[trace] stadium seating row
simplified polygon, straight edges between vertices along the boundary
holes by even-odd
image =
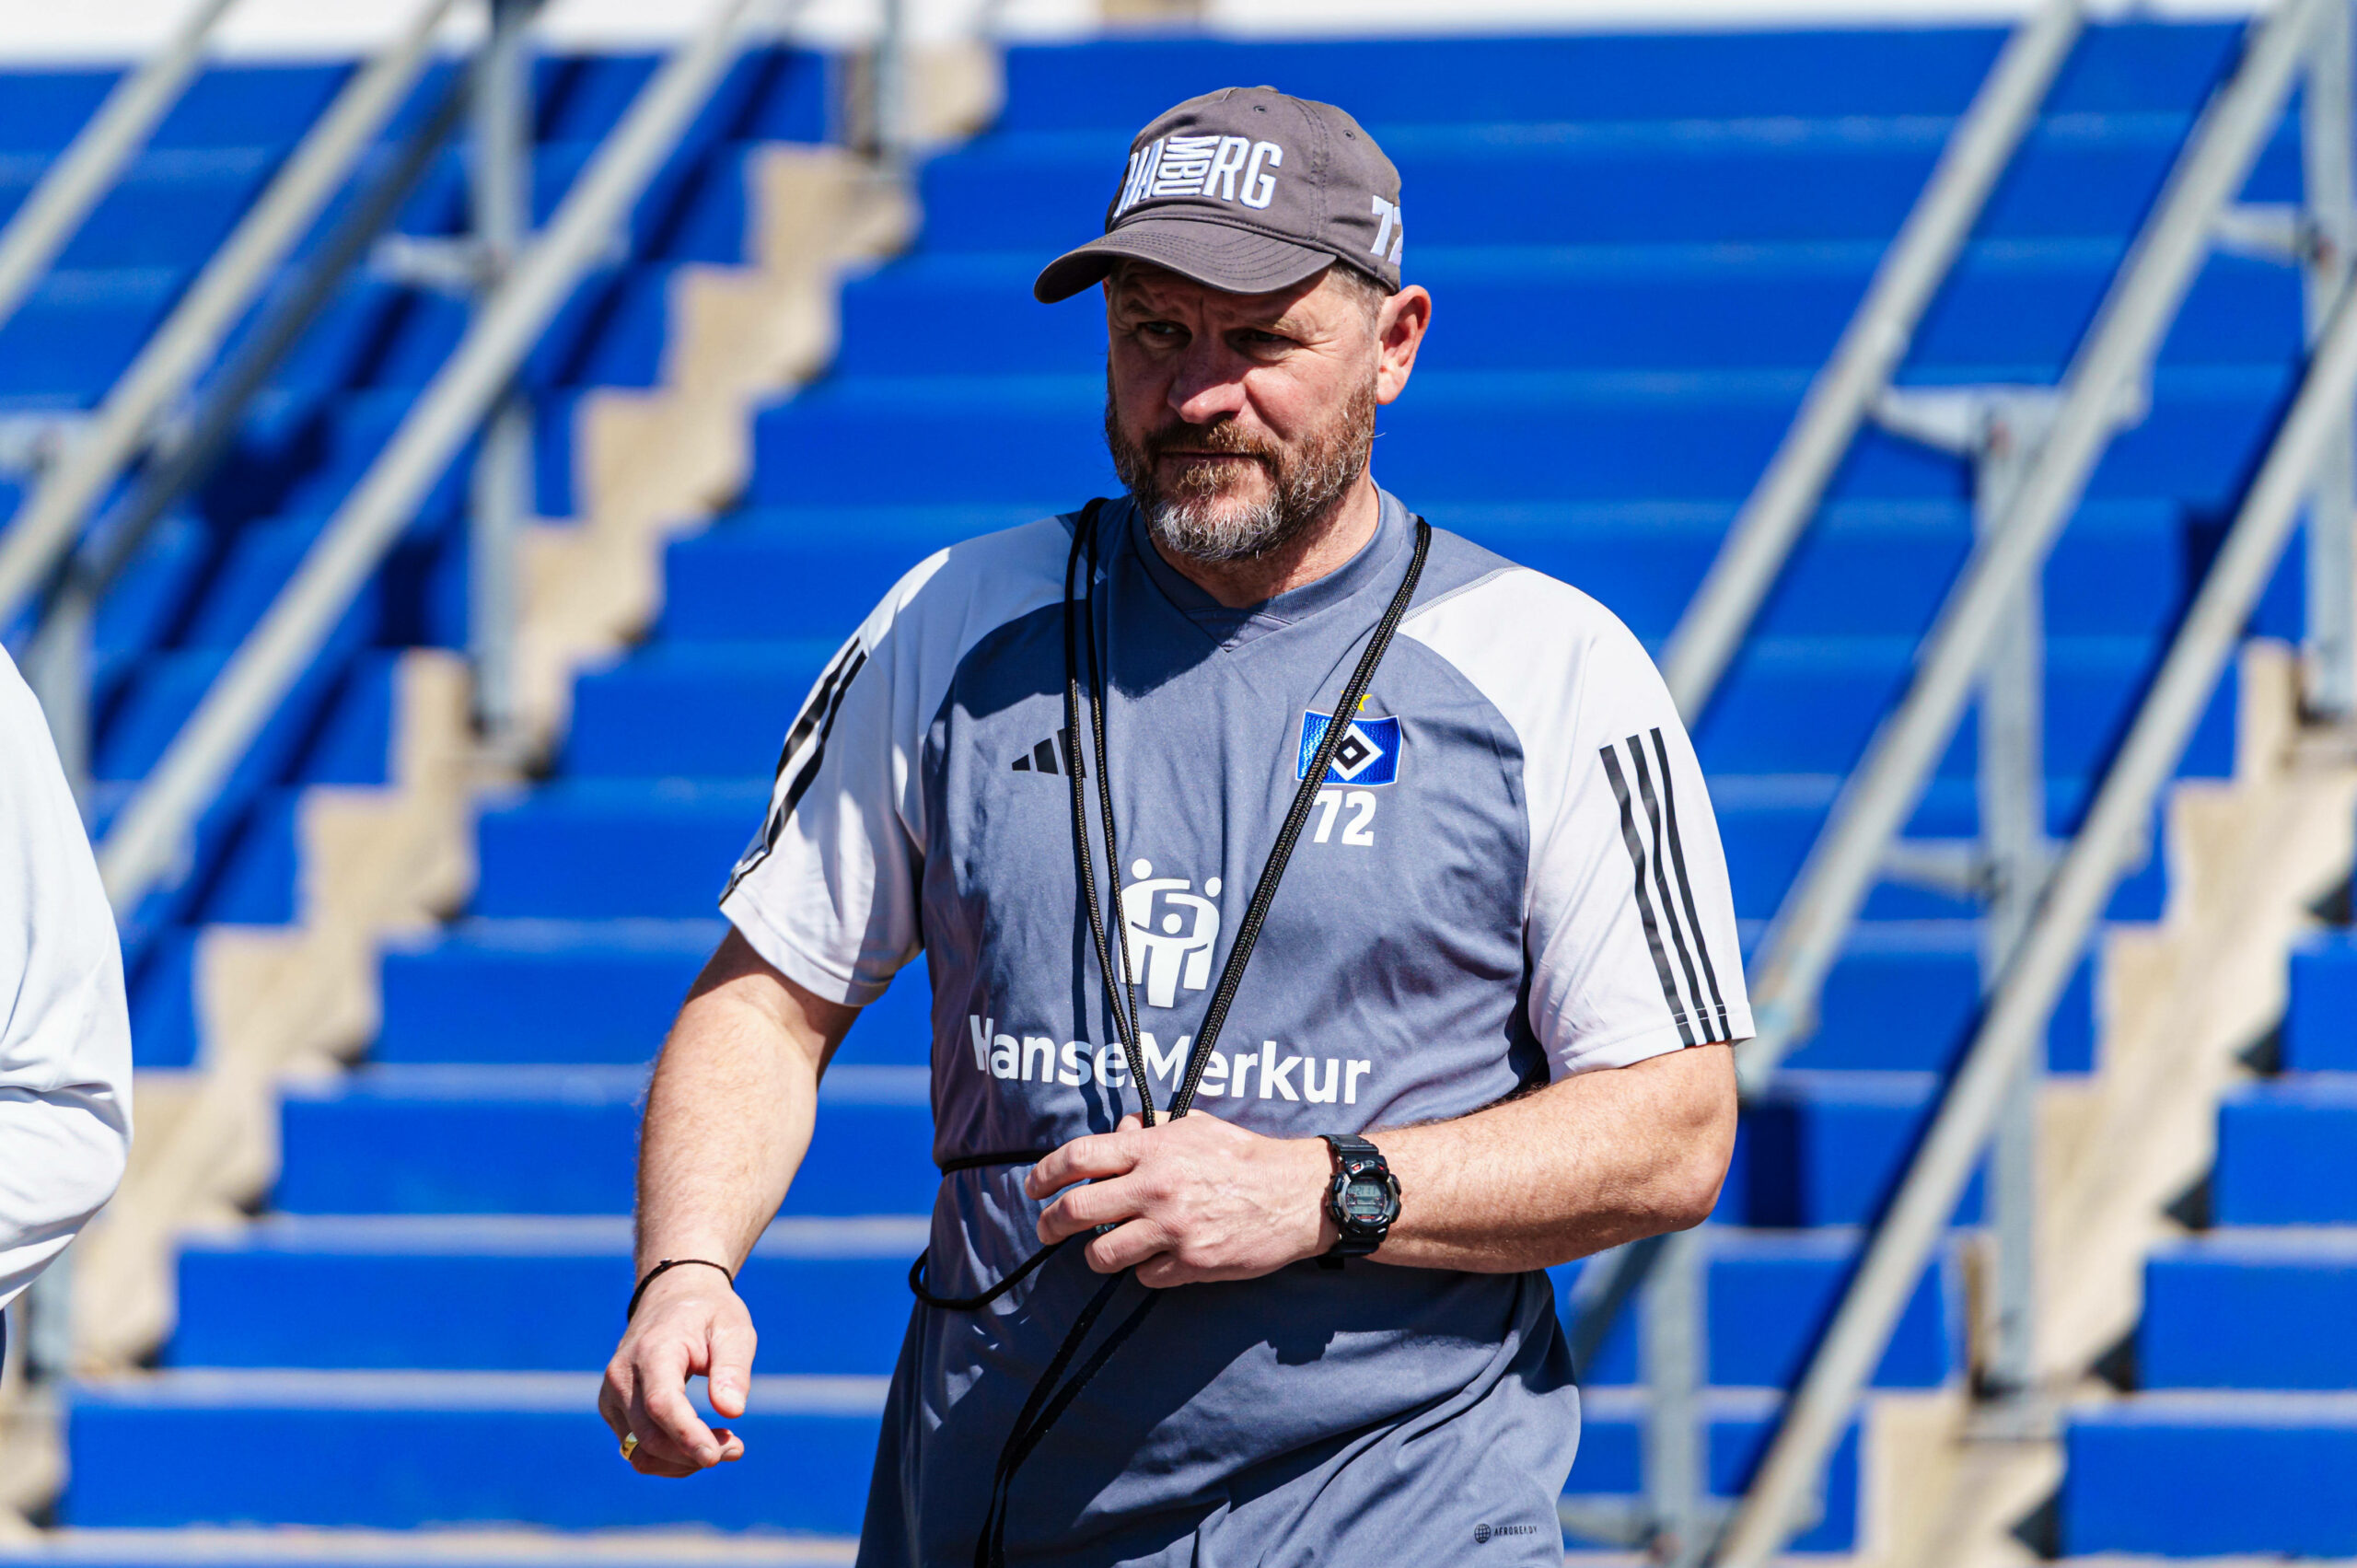
[[[631,1481],[588,1407],[628,1283],[629,1133],[642,1066],[718,928],[709,900],[764,809],[775,745],[813,672],[896,574],[934,548],[1107,493],[1091,308],[1028,304],[1030,269],[1096,226],[1132,129],[1178,97],[1247,77],[1352,106],[1400,161],[1413,225],[1407,271],[1440,296],[1429,366],[1385,422],[1377,475],[1433,519],[1589,588],[1659,644],[1998,45],[1973,30],[1264,45],[1163,40],[1011,50],[999,128],[923,167],[924,230],[913,252],[844,289],[845,344],[831,377],[757,417],[745,505],[668,554],[663,610],[644,646],[583,677],[552,775],[482,809],[479,884],[462,919],[384,955],[384,1027],[366,1068],[285,1095],[277,1212],[236,1233],[191,1237],[180,1259],[180,1321],[156,1373],[76,1388],[64,1518],[79,1526],[529,1524],[559,1530],[678,1522],[840,1536],[856,1529],[882,1388],[906,1314],[900,1281],[933,1198],[925,1072],[935,1033],[920,972],[906,975],[855,1028],[824,1097],[811,1163],[746,1275],[765,1334],[745,1464],[683,1487]],[[1738,1486],[1970,1021],[1980,935],[1968,904],[1886,886],[1833,977],[1818,1033],[1746,1126],[1710,1250],[1710,1483]],[[2326,1394],[2346,1356],[2310,1330],[2240,1361],[2214,1327],[2225,1305],[2293,1327],[2346,1317],[2352,1250],[2337,1241],[2199,1238],[2159,1259],[2139,1354],[2156,1392],[2073,1412],[2061,1517],[2073,1552],[2303,1550],[2357,1527],[2357,1504],[2312,1501],[2313,1531],[2223,1544],[2254,1467],[2330,1483],[2357,1445],[2357,1406]],[[1699,734],[1749,934],[1774,910],[1970,540],[1967,475],[1954,460],[1869,436]],[[2289,278],[2231,259],[2212,265],[2165,354],[2150,412],[2108,455],[2046,577],[2052,635],[2045,744],[2056,829],[2069,828],[2145,681],[2287,385],[2300,338]],[[2229,27],[2122,23],[2083,42],[1906,369],[1911,383],[2051,378],[2235,40]],[[157,718],[283,570],[414,376],[451,328],[432,306],[281,425],[260,424],[254,478],[190,521],[125,633],[110,776],[152,755]],[[309,732],[281,743],[177,920],[284,918],[292,790],[383,757],[364,678],[383,647],[447,639],[460,568],[452,490],[321,679]],[[2357,1103],[2321,1082],[2260,1087],[2230,1105],[2216,1196],[2222,1224],[2350,1224],[2308,1179],[2348,1167],[2340,1128]],[[1624,1497],[1641,1487],[1638,1371],[1626,1326],[1592,1367],[1575,1497]],[[1967,1374],[1960,1270],[1949,1255],[1924,1276],[1878,1377],[1884,1388],[1949,1387]],[[778,81],[697,151],[680,187],[724,210],[743,142],[798,130],[799,76]],[[569,364],[634,374],[659,354],[646,306],[586,313]],[[2304,1069],[2347,1063],[2346,1010],[2299,989],[2284,1050]],[[1843,1551],[1860,1539],[1861,1435],[1840,1447],[1810,1550]],[[1958,836],[1975,824],[1968,727],[1911,830]],[[2083,971],[2049,1040],[2056,1070],[2095,1065],[2096,986]],[[2232,771],[2236,694],[2229,682],[2205,717],[2184,772]],[[2154,918],[2168,892],[2157,856],[2114,900],[2115,919]],[[2293,195],[2298,166],[2287,134],[2260,163],[2253,198]],[[2255,629],[2298,626],[2297,582],[2286,574]],[[684,239],[635,248],[628,273],[701,255]],[[150,1025],[145,1061],[187,1060],[188,1036]]]

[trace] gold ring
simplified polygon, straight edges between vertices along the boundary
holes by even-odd
[[[621,1442],[620,1448],[621,1457],[627,1461],[631,1459],[641,1440],[634,1433],[625,1433]]]

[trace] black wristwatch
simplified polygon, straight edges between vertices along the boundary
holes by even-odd
[[[1353,1135],[1321,1134],[1335,1156],[1336,1167],[1326,1206],[1341,1235],[1332,1249],[1318,1260],[1322,1268],[1340,1269],[1345,1258],[1369,1255],[1382,1245],[1400,1212],[1400,1189],[1378,1148],[1367,1140]]]

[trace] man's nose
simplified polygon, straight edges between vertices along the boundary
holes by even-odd
[[[1173,374],[1166,401],[1180,420],[1191,424],[1207,424],[1239,412],[1244,408],[1243,363],[1222,344],[1197,340],[1181,357]]]

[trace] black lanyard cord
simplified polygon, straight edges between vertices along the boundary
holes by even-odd
[[[1069,1237],[1039,1249],[982,1293],[964,1297],[936,1295],[930,1292],[925,1282],[929,1258],[929,1246],[911,1263],[908,1276],[909,1288],[915,1297],[929,1307],[963,1312],[978,1311],[999,1298],[1039,1268],[1049,1257],[1074,1237]]]
[[[975,1568],[1005,1568],[1004,1537],[1013,1481],[1017,1471],[1053,1425],[1158,1304],[1163,1293],[1150,1290],[1061,1388],[1056,1384],[1129,1272],[1124,1271],[1105,1280],[1083,1309],[1029,1394],[1002,1449],[993,1478],[991,1499],[976,1542]]]
[[[1070,784],[1076,867],[1109,1006],[1139,1098],[1142,1125],[1154,1126],[1156,1117],[1136,1028],[1135,999],[1125,917],[1120,923],[1120,967],[1117,982],[1089,842],[1084,771],[1094,771],[1097,779],[1108,855],[1119,910],[1120,873],[1109,784],[1106,776],[1104,730],[1105,687],[1097,652],[1094,621],[1097,523],[1106,502],[1098,497],[1090,501],[1076,521],[1067,563],[1063,606],[1066,758]],[[1081,688],[1074,587],[1085,553],[1088,571],[1079,604],[1088,626],[1093,745],[1086,770],[1083,766],[1079,714]],[[1121,1005],[1126,988],[1128,1007]]]

